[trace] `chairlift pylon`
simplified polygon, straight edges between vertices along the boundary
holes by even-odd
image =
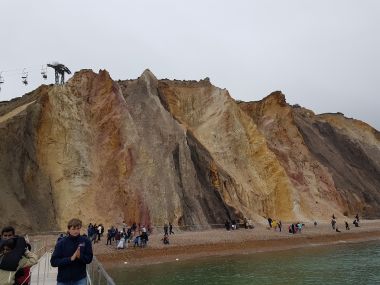
[[[21,78],[22,78],[22,82],[25,86],[28,85],[28,71],[27,73],[25,68],[24,67],[23,72]]]

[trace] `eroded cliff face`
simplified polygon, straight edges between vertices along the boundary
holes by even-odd
[[[315,115],[309,110],[288,106],[282,93],[275,93],[258,102],[237,104],[226,91],[215,87],[207,80],[195,81],[158,80],[148,69],[138,79],[114,82],[106,71],[95,72],[84,70],[77,73],[63,86],[42,86],[31,93],[10,102],[0,102],[0,194],[1,225],[12,224],[22,230],[37,231],[64,229],[68,219],[79,216],[85,223],[94,222],[112,225],[123,221],[157,225],[170,221],[186,229],[203,228],[213,224],[222,224],[226,220],[246,217],[258,221],[267,216],[284,220],[327,219],[333,212],[338,215],[360,212],[370,217],[377,217],[379,212],[379,172],[380,166],[379,133],[366,124],[336,115]]]
[[[358,212],[362,213],[365,217],[380,218],[380,146],[379,133],[374,129],[362,122],[355,120],[346,118],[340,114],[326,114],[315,116],[307,115],[311,112],[301,108],[296,110],[295,115],[295,122],[310,152],[319,162],[327,167],[333,178],[336,189],[341,195],[341,200],[344,205],[344,212],[351,214]]]
[[[262,100],[248,103],[240,102],[240,106],[256,123],[258,127],[265,136],[269,147],[275,154],[290,178],[297,194],[296,199],[304,215],[328,218],[332,212],[336,212],[340,215],[347,214],[352,215],[358,212],[368,217],[378,217],[374,210],[379,208],[379,184],[380,180],[379,165],[380,148],[378,134],[374,129],[361,122],[345,118],[341,115],[326,114],[317,116],[311,111],[300,107],[293,107],[288,105],[285,100],[285,96],[280,92],[275,92]]]
[[[2,202],[2,224],[11,223],[21,228],[36,230],[63,229],[70,218],[79,216],[85,223],[98,222],[109,225],[125,221],[157,225],[169,221],[187,228],[205,227],[210,224],[222,223],[227,219],[242,217],[241,211],[226,204],[218,192],[210,168],[223,173],[206,150],[186,128],[182,127],[162,105],[157,92],[158,81],[151,72],[147,71],[137,80],[114,83],[106,71],[96,74],[87,70],[77,73],[65,86],[49,86],[25,103],[23,98],[11,108],[4,104],[1,126],[5,133],[11,133],[2,144],[2,190],[5,198]],[[227,181],[234,180],[225,172],[222,177]],[[34,217],[28,216],[37,211],[42,213]],[[15,163],[9,171],[8,166],[14,159]],[[29,190],[28,197],[23,197],[25,189]],[[30,208],[24,207],[25,202]]]
[[[245,216],[252,217],[256,215],[278,217],[285,219],[293,219],[294,211],[293,196],[294,192],[288,177],[273,153],[267,146],[265,138],[257,128],[255,124],[239,107],[226,91],[212,86],[207,80],[199,82],[161,80],[159,84],[159,91],[164,104],[177,120],[193,133],[221,167],[234,178],[235,187],[224,187],[224,181],[220,182],[219,190],[224,200],[230,205],[241,210]]]

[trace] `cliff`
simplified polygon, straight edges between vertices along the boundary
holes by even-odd
[[[168,221],[189,229],[221,224],[227,219],[248,218],[259,221],[268,216],[285,220],[303,220],[326,219],[331,215],[350,215],[359,212],[369,218],[379,217],[380,189],[380,150],[379,133],[364,123],[334,114],[317,115],[306,109],[287,105],[283,94],[276,92],[257,102],[236,102],[226,91],[212,85],[208,79],[197,81],[159,80],[147,69],[137,80],[113,81],[105,70],[95,73],[90,70],[79,71],[63,86],[43,86],[20,98],[0,103],[0,193],[1,225],[11,224],[24,230],[35,231],[63,229],[70,217],[80,217],[85,223],[94,222],[109,225],[124,221],[158,225]]]

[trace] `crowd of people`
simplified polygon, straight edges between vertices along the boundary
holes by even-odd
[[[81,235],[82,223],[79,219],[73,219],[68,222],[66,235],[61,233],[57,240],[50,262],[53,267],[58,267],[57,284],[62,285],[86,285],[86,265],[92,261],[93,256],[92,245],[101,242],[103,236],[106,235],[106,245],[113,246],[113,242],[119,250],[125,248],[133,244],[133,247],[145,247],[152,232],[152,227],[133,223],[129,226],[124,222],[119,228],[114,226],[109,227],[106,233],[103,224],[94,224],[90,223],[87,228],[87,234]],[[9,226],[2,229],[0,241],[0,285],[28,285],[30,282],[30,267],[38,262],[38,257],[31,250],[31,246],[25,238],[21,236],[17,236],[13,227]],[[241,226],[253,229],[254,227],[250,220],[244,219],[244,221],[234,220],[227,220],[225,223],[226,230],[236,230]],[[163,227],[163,234],[162,243],[166,245],[170,244],[169,236],[174,234],[172,223],[165,223]],[[267,217],[269,228],[281,232],[283,225],[281,221]],[[298,222],[288,225],[288,231],[293,234],[301,233],[305,224]],[[337,223],[337,219],[333,213],[331,221],[331,228],[337,232],[340,232]],[[353,222],[354,227],[359,227],[359,215],[357,214]],[[348,222],[344,221],[345,229],[350,231],[350,226]],[[316,220],[313,226],[317,226]]]
[[[138,224],[135,222],[128,226],[124,220],[122,225],[118,227],[113,225],[109,227],[106,232],[103,224],[94,224],[90,223],[87,228],[87,236],[90,241],[95,244],[101,241],[104,236],[106,239],[106,245],[112,246],[116,246],[117,249],[123,249],[133,245],[133,247],[145,247],[149,241],[149,237],[153,230],[150,225],[146,226],[142,224]],[[165,245],[169,244],[169,235],[174,234],[173,228],[173,224],[170,222],[164,224],[163,228],[164,236],[162,240]]]
[[[332,229],[336,231],[337,232],[341,232],[338,227],[337,223],[337,219],[333,213],[332,217],[331,222]],[[353,222],[353,224],[355,227],[359,227],[359,216],[357,213]],[[344,222],[346,230],[350,230],[349,222],[345,221]]]

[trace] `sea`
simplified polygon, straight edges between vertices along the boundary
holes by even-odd
[[[371,285],[380,284],[380,240],[370,242],[356,243],[341,243],[325,246],[318,245],[296,249],[225,256],[221,256],[184,260],[173,257],[173,261],[164,263],[140,266],[132,266],[128,263],[124,266],[107,270],[116,283],[121,285],[156,284],[164,285],[193,284],[229,284],[256,284],[261,285],[284,284],[340,284],[344,285],[355,284]]]

